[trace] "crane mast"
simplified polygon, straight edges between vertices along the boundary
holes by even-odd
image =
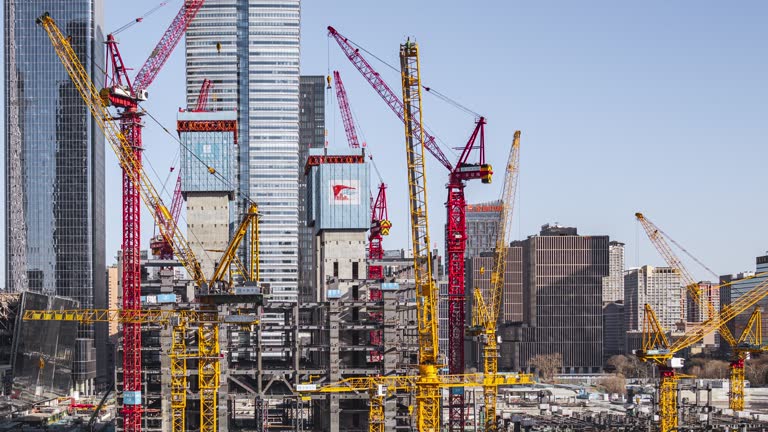
[[[413,249],[414,275],[417,306],[417,318],[419,353],[419,378],[417,382],[417,429],[423,432],[440,432],[440,391],[437,373],[438,366],[437,313],[436,289],[432,274],[427,208],[427,200],[423,129],[419,126],[423,123],[422,112],[422,99],[419,63],[418,44],[409,40],[400,46],[401,75],[404,107],[405,129],[412,245]]]
[[[485,304],[482,294],[476,289],[475,295],[477,308],[474,314],[480,317],[484,334],[484,383],[483,390],[485,421],[485,432],[497,431],[496,413],[497,386],[493,385],[498,371],[498,359],[497,328],[503,296],[504,278],[506,266],[506,252],[508,244],[507,237],[511,231],[511,226],[519,169],[519,159],[520,131],[515,131],[512,147],[508,158],[501,202],[502,208],[499,220],[491,277],[489,303]]]

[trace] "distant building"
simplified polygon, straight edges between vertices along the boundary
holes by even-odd
[[[497,232],[502,208],[500,200],[476,204],[468,204],[466,207],[466,215],[467,237],[465,258],[470,258],[479,257],[482,253],[494,251],[497,239]]]
[[[624,279],[625,294],[624,298],[626,327],[627,331],[636,330],[642,330],[643,323],[645,318],[645,304],[649,304],[653,309],[662,326],[667,330],[671,330],[684,318],[682,299],[683,293],[679,273],[668,267],[655,267],[646,265],[640,268],[632,269],[626,272]]]
[[[723,305],[731,304],[757,286],[768,281],[768,254],[756,257],[756,268],[755,272],[744,272],[732,275],[720,276],[720,284],[731,282],[731,285],[721,288],[721,301]],[[754,308],[752,307],[729,322],[729,327],[736,338],[741,334]],[[768,298],[763,298],[754,306],[762,308],[763,314],[762,328],[768,328]],[[764,335],[764,343],[768,341]]]
[[[603,279],[603,302],[612,302],[623,301],[624,297],[624,243],[616,241],[611,241],[609,245],[609,275]]]
[[[522,247],[523,289],[523,324],[506,330],[509,339],[520,341],[513,344],[511,355],[515,357],[512,362],[514,370],[529,368],[528,361],[535,355],[561,353],[563,357],[563,373],[593,373],[602,370],[603,360],[602,281],[609,273],[609,236],[579,236],[576,228],[556,225],[544,225],[539,235],[531,236],[526,240],[513,242],[512,246]]]
[[[603,319],[604,357],[606,360],[612,356],[619,355],[627,353],[626,348],[626,336],[624,310],[624,304],[621,302],[605,302],[603,308]]]
[[[301,75],[300,80],[299,121],[299,170],[302,174],[309,154],[309,149],[323,148],[325,143],[325,77],[321,75],[315,76],[307,76]],[[302,301],[311,301],[311,296],[313,284],[312,273],[312,229],[307,226],[307,176],[299,174],[299,241],[298,253],[299,269],[298,283],[299,291],[299,296]]]
[[[720,309],[720,290],[718,284],[708,281],[699,281],[698,283],[701,291],[702,300],[709,303],[712,307],[715,313],[719,313]],[[708,313],[708,306],[701,308],[690,296],[686,296],[687,300],[687,320],[690,322],[702,322],[709,318]]]
[[[182,146],[180,153],[180,163],[181,189],[186,205],[187,236],[191,248],[200,263],[204,275],[209,278],[213,273],[219,259],[229,243],[230,229],[234,215],[233,201],[237,192],[236,181],[237,127],[236,113],[231,111],[203,112],[181,111],[178,115],[177,128]],[[215,170],[215,174],[211,174],[210,169]]]

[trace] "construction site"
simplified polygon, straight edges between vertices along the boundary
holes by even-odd
[[[407,170],[407,174],[408,192],[389,190],[368,146],[362,141],[340,72],[318,77],[315,85],[335,95],[347,142],[315,145],[302,151],[299,169],[299,262],[302,275],[297,300],[286,294],[263,263],[284,246],[262,240],[275,227],[261,204],[242,191],[239,171],[244,117],[234,110],[213,108],[216,79],[202,79],[194,102],[179,110],[174,138],[179,146],[179,173],[168,193],[144,170],[142,132],[150,110],[144,107],[152,84],[205,1],[186,0],[143,66],[125,65],[115,34],[105,36],[105,83],[96,81],[76,53],[67,30],[59,27],[56,16],[41,11],[37,22],[80,98],[116,156],[122,173],[122,246],[108,279],[107,308],[83,307],[72,299],[30,292],[0,294],[0,370],[3,391],[0,400],[0,431],[243,432],[270,431],[424,431],[660,431],[768,431],[768,388],[751,387],[745,376],[746,363],[767,349],[762,334],[762,303],[768,296],[768,280],[757,283],[733,301],[714,304],[711,293],[730,283],[704,289],[675,254],[668,236],[641,213],[634,215],[683,288],[673,328],[666,328],[651,302],[640,304],[642,329],[627,349],[652,374],[625,380],[617,391],[604,383],[614,373],[605,366],[603,340],[609,333],[602,315],[589,323],[600,344],[543,336],[547,324],[529,319],[536,307],[581,307],[576,314],[586,317],[595,307],[602,314],[602,290],[569,297],[570,305],[553,306],[535,295],[537,279],[525,273],[543,259],[545,241],[577,239],[575,228],[545,225],[537,238],[512,242],[523,131],[514,131],[504,145],[506,160],[486,161],[485,117],[476,115],[455,161],[448,158],[424,121],[422,76],[419,45],[409,39],[392,45],[398,50],[400,83],[387,83],[375,69],[366,51],[329,25],[327,35],[404,126],[404,145],[391,146],[405,155]],[[468,258],[468,200],[464,193],[468,186],[498,189],[499,201],[473,211],[494,213],[488,228],[472,234],[489,236],[490,248],[473,260]],[[685,359],[708,352],[717,340],[730,357],[728,380],[684,374]],[[608,237],[580,236],[578,249],[600,248],[603,270],[562,276],[600,282],[608,275]],[[532,359],[547,354],[535,341],[543,339],[551,345],[582,344],[552,369],[551,376]],[[109,380],[71,380],[71,376],[95,361],[109,366]],[[392,226],[386,203],[393,198],[407,203],[409,226]],[[152,215],[156,230],[148,250],[142,250],[141,213]],[[409,245],[390,245],[385,241],[391,230],[408,231]],[[446,211],[446,227],[429,227],[429,214]],[[444,255],[429,238],[433,230],[445,230]],[[442,188],[427,206],[427,178]],[[84,328],[95,333],[96,347],[81,336]],[[425,172],[429,157],[445,170]]]

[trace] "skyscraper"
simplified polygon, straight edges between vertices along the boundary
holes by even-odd
[[[41,0],[25,1],[9,0],[4,3],[5,59],[5,125],[6,209],[6,286],[9,291],[31,290],[75,299],[85,308],[92,307],[105,302],[104,139],[54,51],[46,34],[35,23],[35,19],[47,10],[69,37],[74,50],[96,82],[101,81],[99,69],[103,57],[102,0],[79,0],[63,1]],[[94,330],[92,325],[82,325],[79,330],[72,374],[79,390],[89,391],[87,384],[96,376],[96,361],[93,343]]]
[[[628,270],[624,278],[625,293],[624,297],[626,330],[631,331],[642,330],[645,314],[644,305],[649,304],[653,309],[663,327],[668,330],[672,330],[676,324],[684,318],[682,299],[682,289],[679,273],[668,267],[654,267],[646,265],[640,268]]]
[[[312,297],[312,264],[313,230],[307,226],[307,177],[304,172],[310,148],[324,148],[325,138],[325,76],[300,76],[299,123],[299,216],[299,246],[298,250],[299,270],[298,282],[300,299],[308,299]]]
[[[260,212],[260,270],[262,282],[270,284],[274,298],[290,301],[297,300],[298,260],[299,71],[299,38],[300,0],[207,0],[192,22],[186,34],[187,104],[193,106],[203,80],[207,78],[213,82],[213,110],[237,110],[238,135],[238,150],[239,221],[244,210],[244,195],[256,202]]]
[[[512,246],[522,246],[523,292],[523,325],[519,330],[519,357],[514,364],[515,368],[525,367],[533,356],[562,353],[564,373],[591,373],[600,371],[603,363],[602,281],[609,273],[609,236],[579,236],[576,228],[554,225],[543,225],[539,235],[529,237],[523,241],[513,242]]]
[[[501,202],[497,200],[495,201],[477,204],[468,204],[466,210],[467,240],[465,258],[472,258],[479,257],[482,252],[492,252],[495,250],[499,220],[501,212]]]
[[[609,245],[609,274],[603,280],[603,302],[610,302],[623,301],[624,295],[624,243],[615,241],[611,241]]]

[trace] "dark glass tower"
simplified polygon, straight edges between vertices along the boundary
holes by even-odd
[[[7,181],[5,195],[6,239],[6,286],[9,291],[31,290],[76,299],[83,308],[94,307],[96,295],[105,298],[104,164],[104,140],[55,53],[45,32],[35,24],[35,19],[44,12],[49,12],[63,32],[69,36],[75,52],[97,83],[104,82],[98,67],[103,64],[102,0],[7,0],[4,4],[5,57],[5,164]],[[96,371],[93,326],[81,326],[78,335],[73,374],[77,389],[88,392]]]
[[[304,174],[304,165],[306,164],[310,148],[323,148],[325,141],[325,76],[300,76],[299,123],[299,192],[298,196],[299,210],[299,246],[298,250],[299,268],[299,298],[305,301],[314,298],[312,276],[313,229],[307,226],[307,178]]]

